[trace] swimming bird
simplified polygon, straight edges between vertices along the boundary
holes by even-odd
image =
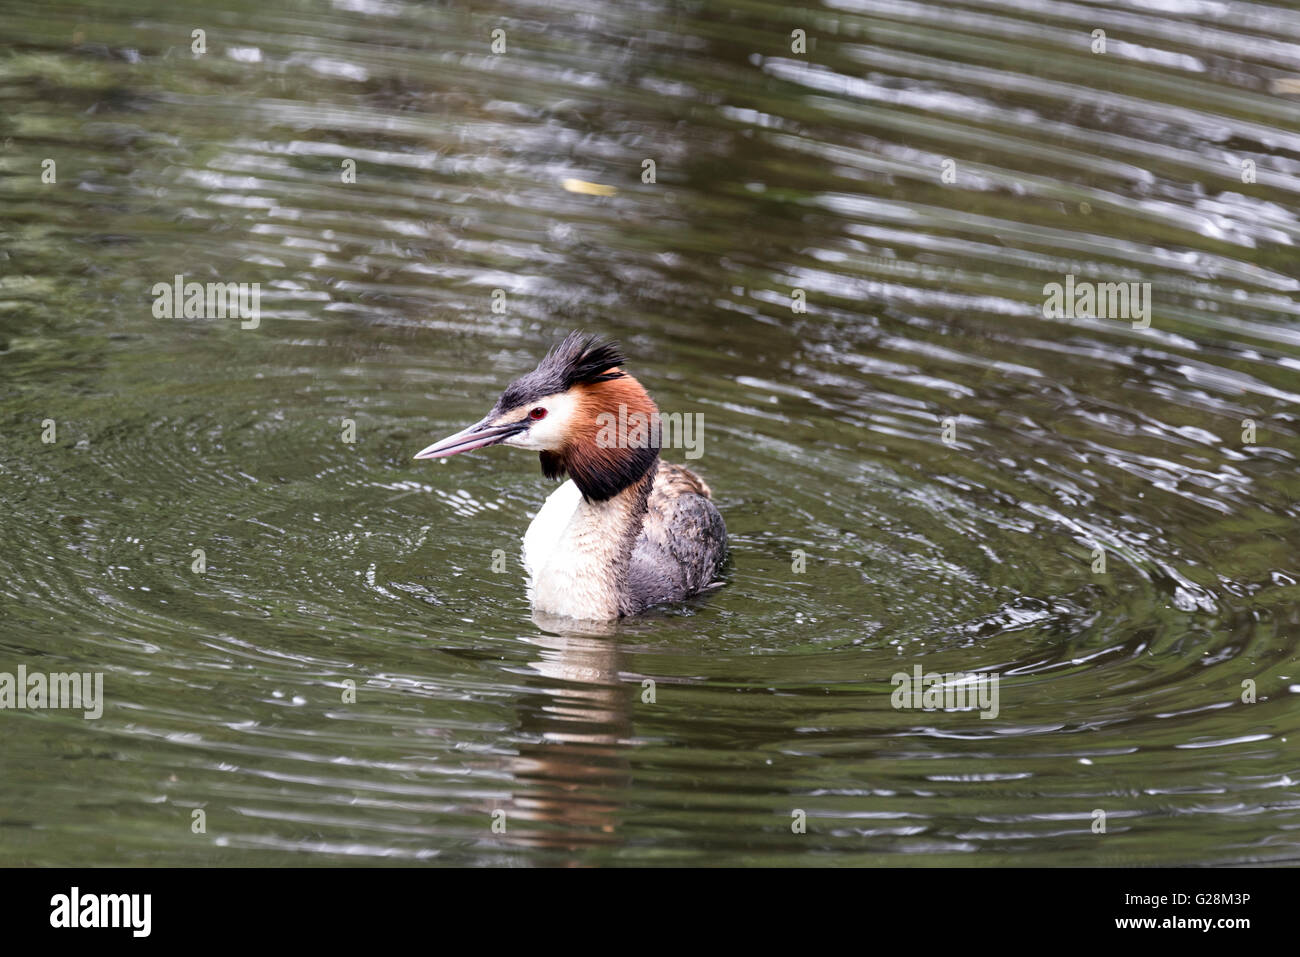
[[[626,360],[617,344],[574,331],[543,358],[534,370],[508,384],[484,419],[418,452],[416,459],[440,458],[499,444],[538,452],[544,476],[568,479],[546,499],[523,537],[523,559],[535,611],[582,620],[606,621],[638,613],[653,605],[682,600],[714,585],[727,551],[725,524],[704,481],[685,467],[661,461],[658,409],[642,385],[622,368]]]

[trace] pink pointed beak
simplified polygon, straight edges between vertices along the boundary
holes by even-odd
[[[527,420],[498,426],[487,425],[488,419],[484,420],[443,439],[425,448],[414,456],[416,460],[441,458],[497,444],[510,436],[526,430],[528,426]]]

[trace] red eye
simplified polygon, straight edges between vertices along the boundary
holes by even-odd
[[[534,420],[539,420],[544,418],[547,414],[547,409],[540,407],[534,408],[528,413],[530,418]]]

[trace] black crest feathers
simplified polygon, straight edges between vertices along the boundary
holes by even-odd
[[[513,408],[544,396],[563,392],[578,384],[606,381],[623,377],[624,373],[616,368],[626,361],[618,346],[595,335],[575,331],[570,333],[541,360],[536,369],[511,383],[502,394],[496,406],[498,412]]]
[[[537,371],[550,370],[563,382],[565,388],[581,383],[592,383],[621,377],[623,373],[615,368],[624,364],[625,358],[616,343],[600,339],[597,335],[576,332],[571,333],[542,360]]]

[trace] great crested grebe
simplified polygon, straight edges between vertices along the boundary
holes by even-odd
[[[485,419],[420,451],[414,458],[432,460],[501,443],[539,452],[542,471],[547,478],[570,477],[546,500],[523,537],[523,562],[529,577],[533,608],[547,614],[585,620],[604,621],[638,613],[653,604],[681,600],[713,585],[726,553],[726,529],[707,485],[688,469],[659,460],[658,409],[641,384],[621,369],[625,359],[615,344],[573,331],[544,357],[535,370],[509,383]],[[653,422],[656,428],[619,429],[617,442],[605,426],[613,418],[634,423]]]

